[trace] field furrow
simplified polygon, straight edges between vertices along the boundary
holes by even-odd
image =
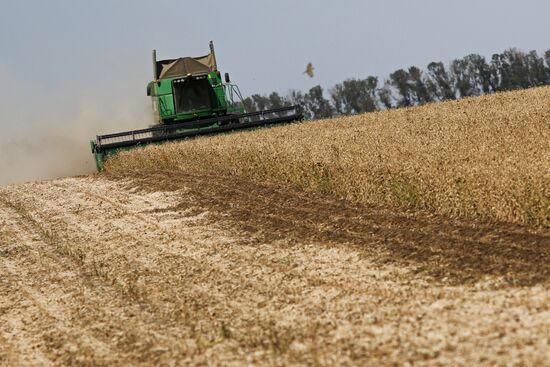
[[[0,365],[59,365],[172,364],[274,364],[382,364],[415,361],[417,365],[494,364],[517,361],[540,364],[549,358],[550,317],[548,244],[550,237],[546,230],[512,225],[490,226],[449,220],[419,212],[396,212],[380,207],[365,207],[337,199],[305,193],[283,185],[252,183],[238,178],[203,174],[145,175],[109,175],[72,178],[0,188],[0,254],[2,281],[1,332]]]

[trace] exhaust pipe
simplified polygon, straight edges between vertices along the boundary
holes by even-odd
[[[214,67],[214,71],[217,71],[217,65],[215,53],[214,48],[213,41],[210,41],[209,44],[210,52],[212,56],[213,60]]]
[[[158,81],[157,65],[156,51],[154,48],[152,51],[153,75],[153,79],[156,83],[157,79]]]

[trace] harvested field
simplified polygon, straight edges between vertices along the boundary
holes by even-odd
[[[246,364],[275,365],[406,365],[547,365],[550,358],[550,234],[547,229],[506,224],[495,226],[452,220],[439,216],[358,205],[277,184],[260,184],[221,175],[170,173],[114,174],[72,178],[0,188],[0,365],[159,365]]]
[[[269,181],[280,182],[311,191],[369,205],[383,205],[399,209],[419,209],[456,218],[550,226],[550,86],[424,106],[417,108],[395,110],[288,126],[157,146],[126,152],[107,163],[110,172],[150,172],[160,170],[218,173],[252,179],[258,182]]]

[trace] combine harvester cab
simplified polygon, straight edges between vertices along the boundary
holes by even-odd
[[[245,111],[242,96],[237,85],[230,83],[229,73],[225,73],[225,84],[217,67],[213,43],[210,41],[210,54],[199,57],[187,57],[157,61],[155,49],[153,52],[153,72],[154,80],[147,85],[147,95],[151,97],[155,125],[150,128],[98,136],[90,143],[99,172],[103,169],[106,159],[120,151],[150,144],[156,144],[204,135],[210,135],[238,130],[258,128],[262,126],[286,123],[301,120],[303,116],[299,106],[293,106],[254,112]]]

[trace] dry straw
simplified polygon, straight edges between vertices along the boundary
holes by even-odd
[[[550,87],[545,87],[428,105],[415,108],[393,110],[231,134],[148,147],[122,153],[108,161],[106,170],[119,172],[172,170],[188,172],[198,171],[240,176],[254,180],[265,180],[282,182],[324,194],[335,195],[366,204],[385,205],[398,208],[419,208],[455,217],[502,221],[534,225],[550,226]]]

